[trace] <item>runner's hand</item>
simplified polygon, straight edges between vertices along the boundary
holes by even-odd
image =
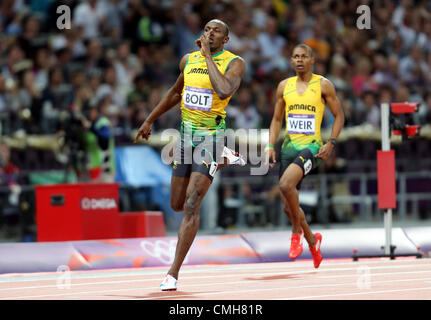
[[[148,141],[148,139],[151,135],[151,130],[152,124],[145,121],[141,126],[135,138],[134,143],[137,143],[140,137]]]
[[[197,40],[196,41],[197,46],[201,49],[200,51],[201,53],[204,57],[212,55],[211,54],[209,42],[209,39],[204,35],[206,34],[202,34],[200,38]]]
[[[276,163],[276,153],[274,149],[270,149],[266,151],[266,156],[265,165],[269,165],[270,168],[273,168],[275,163]],[[272,159],[272,163],[271,161]]]
[[[323,160],[327,160],[331,154],[332,151],[334,147],[332,143],[329,142],[325,144],[320,148],[318,154],[314,157],[319,158],[320,158]]]

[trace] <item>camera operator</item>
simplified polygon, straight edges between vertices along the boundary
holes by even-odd
[[[85,130],[83,136],[84,149],[87,156],[87,168],[91,182],[114,182],[115,175],[114,150],[114,138],[113,131],[111,127],[111,123],[108,117],[108,110],[111,106],[112,101],[111,97],[108,95],[99,100],[95,106],[87,105],[84,110],[84,114],[81,119],[82,124]]]

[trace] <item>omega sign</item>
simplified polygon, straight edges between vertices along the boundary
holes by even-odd
[[[87,198],[82,198],[81,203],[81,208],[84,210],[92,210],[103,209],[101,210],[114,209],[118,207],[114,198],[103,198],[97,199],[93,198],[89,198],[85,197]]]

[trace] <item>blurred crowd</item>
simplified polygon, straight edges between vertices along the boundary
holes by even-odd
[[[117,143],[129,143],[132,131],[137,128],[179,75],[178,63],[184,54],[197,50],[195,40],[199,37],[206,22],[213,18],[223,19],[230,27],[230,39],[225,48],[243,57],[247,65],[247,72],[240,89],[233,98],[228,109],[228,126],[235,128],[269,128],[274,106],[274,94],[278,82],[285,77],[295,75],[290,63],[290,54],[296,44],[305,43],[314,49],[316,57],[314,72],[325,76],[333,82],[346,116],[346,127],[369,123],[377,128],[379,124],[379,104],[386,101],[412,101],[423,102],[417,120],[424,124],[431,122],[431,2],[408,0],[341,1],[331,0],[313,1],[257,0],[3,0],[0,5],[0,114],[2,135],[8,135],[20,131],[30,134],[55,134],[61,127],[62,121],[71,113],[94,107],[104,109],[112,124]],[[174,108],[154,124],[154,132],[167,128],[178,128],[180,120],[180,108]],[[355,12],[360,4],[368,4],[371,14],[371,29],[358,29],[357,22],[360,14]],[[57,21],[63,12],[56,9],[67,4],[71,14],[71,28],[59,30]],[[328,112],[322,127],[329,127],[333,120]]]

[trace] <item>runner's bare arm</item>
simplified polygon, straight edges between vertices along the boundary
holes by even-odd
[[[285,102],[283,98],[283,93],[285,85],[287,80],[282,80],[279,84],[277,88],[276,95],[276,99],[273,117],[271,122],[269,136],[269,144],[275,145],[282,126],[284,112],[285,110]]]
[[[334,117],[334,121],[331,134],[330,139],[337,139],[344,125],[344,114],[339,99],[337,98],[335,89],[332,83],[328,79],[322,78],[322,95],[330,110]]]
[[[181,96],[184,84],[184,76],[183,71],[187,62],[188,54],[186,54],[181,60],[179,66],[180,70],[180,74],[177,79],[174,85],[170,88],[150,114],[144,122],[139,129],[137,134],[135,138],[135,144],[139,139],[141,137],[147,140],[151,134],[151,127],[154,121],[158,119],[162,115],[169,110],[178,104],[181,100]]]
[[[207,64],[208,71],[211,83],[215,91],[220,98],[221,99],[225,99],[233,95],[240,85],[243,76],[245,72],[245,63],[241,57],[235,58],[230,64],[227,70],[224,75],[220,72],[217,66],[210,53],[209,48],[208,38],[203,35],[200,39],[202,48],[201,47],[201,52],[204,52],[204,56],[206,60]]]
[[[281,129],[282,127],[284,111],[285,111],[285,102],[283,97],[283,93],[285,85],[287,80],[282,80],[279,84],[277,88],[276,95],[276,99],[274,113],[270,126],[269,135],[269,145],[275,145]],[[271,163],[268,162],[271,158],[274,164],[276,161],[276,155],[274,149],[270,149],[267,153],[267,159],[266,163],[272,167]]]
[[[339,99],[337,98],[335,89],[332,83],[326,78],[322,78],[321,84],[322,96],[324,99],[334,117],[334,121],[332,126],[331,133],[329,140],[333,139],[337,139],[344,125],[344,114]],[[329,142],[320,148],[319,153],[315,156],[325,160],[329,157],[334,145]]]
[[[215,91],[220,98],[221,99],[225,99],[233,95],[239,87],[243,76],[245,71],[245,63],[240,57],[233,60],[230,64],[228,69],[224,75],[219,71],[215,63],[212,58],[207,59],[207,63],[210,80]]]
[[[181,96],[184,84],[184,76],[183,71],[187,62],[188,54],[181,59],[179,67],[181,72],[177,79],[175,83],[167,92],[158,104],[150,114],[146,121],[153,123],[157,119],[163,114],[178,104],[181,100]]]

